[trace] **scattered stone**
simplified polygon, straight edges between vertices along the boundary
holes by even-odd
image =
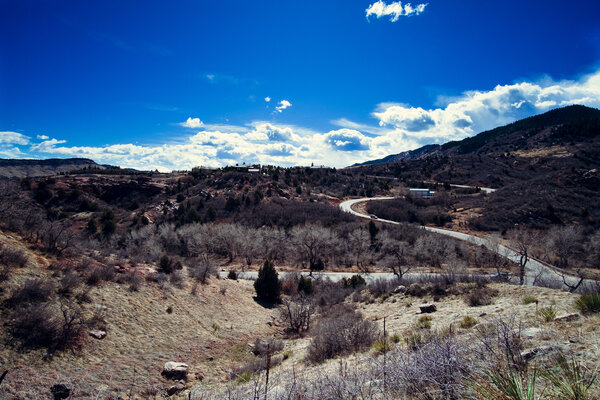
[[[429,303],[427,304],[423,304],[419,306],[421,313],[432,313],[437,311],[437,307],[433,304]]]
[[[96,339],[101,340],[105,338],[107,334],[105,331],[101,330],[94,330],[89,332],[90,336],[91,336]]]
[[[207,361],[213,361],[214,359],[215,358],[211,355],[210,355],[206,357]]]
[[[64,384],[56,384],[52,386],[51,390],[54,400],[59,400],[66,399],[70,396],[71,392],[71,388]]]
[[[394,290],[394,294],[404,293],[406,291],[406,287],[403,285],[398,285]]]
[[[488,314],[484,312],[480,314],[479,317],[484,317]]]
[[[171,396],[184,390],[185,390],[185,385],[181,382],[177,382],[177,383],[171,386],[167,389],[167,393],[170,397]]]
[[[559,316],[554,319],[554,321],[559,322],[569,322],[574,321],[579,319],[580,315],[577,313],[572,313],[560,316]]]
[[[195,375],[195,379],[199,381],[203,381],[204,377],[202,373],[200,372],[196,372]]]
[[[187,377],[188,369],[188,365],[183,363],[177,362],[167,362],[164,366],[162,373],[162,375],[169,379],[177,380],[181,379],[185,380]]]

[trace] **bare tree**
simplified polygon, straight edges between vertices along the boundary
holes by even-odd
[[[384,232],[380,236],[379,240],[381,247],[381,253],[385,255],[381,262],[384,267],[390,269],[395,276],[400,280],[403,278],[404,274],[408,273],[413,268],[409,261],[410,255],[409,251],[410,247],[408,243],[403,241],[399,241],[392,238]]]
[[[531,249],[536,242],[539,235],[535,232],[521,226],[508,232],[508,235],[511,245],[517,253],[519,257],[519,273],[520,285],[523,285],[525,281],[526,270],[526,266],[529,260]]]
[[[311,271],[318,269],[320,265],[329,258],[330,252],[337,238],[334,232],[327,228],[316,225],[307,225],[305,226],[298,226],[293,229],[292,234],[293,243],[298,250],[299,257],[302,262],[308,262]]]
[[[311,318],[315,311],[315,307],[312,299],[305,295],[301,294],[289,299],[284,299],[281,307],[280,308],[280,316],[286,323],[289,331],[296,333],[307,332],[310,328]]]
[[[546,237],[546,244],[548,251],[556,257],[559,261],[558,266],[562,268],[568,268],[570,259],[579,254],[582,250],[583,235],[580,227],[572,225],[561,227],[555,227],[549,231]]]

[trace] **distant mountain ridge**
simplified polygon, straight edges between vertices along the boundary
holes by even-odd
[[[58,159],[54,158],[52,159],[0,159],[0,177],[7,178],[15,178],[36,177],[51,176],[80,169],[91,166],[103,170],[105,166],[100,165],[90,159],[82,158],[78,158]]]
[[[592,126],[596,120],[600,120],[600,110],[580,105],[573,105],[562,108],[555,109],[542,114],[523,119],[510,124],[482,132],[474,136],[458,141],[453,141],[440,145],[434,144],[426,145],[417,149],[387,156],[383,158],[355,164],[351,167],[390,163],[427,158],[433,156],[445,156],[453,154],[465,154],[476,153],[483,150],[489,150],[491,143],[497,146],[501,144],[508,145],[512,142],[510,135],[521,132],[529,136],[550,127],[562,127],[551,134],[553,140],[549,141],[548,144],[555,144],[560,141],[595,136],[599,133]],[[518,137],[513,139],[519,141]]]

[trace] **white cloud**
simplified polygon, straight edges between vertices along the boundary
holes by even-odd
[[[393,2],[387,5],[383,0],[379,0],[371,5],[366,9],[366,14],[367,20],[372,14],[378,18],[386,16],[390,16],[390,20],[393,22],[397,22],[400,16],[405,16],[418,15],[422,13],[427,5],[426,3],[413,7],[410,2],[403,6],[401,1]]]
[[[48,136],[44,135],[37,135],[37,139],[42,140],[48,140],[49,138]]]
[[[281,113],[284,110],[292,106],[292,104],[287,100],[283,100],[278,103],[279,104],[276,108],[277,111]]]
[[[580,104],[600,108],[600,71],[592,75],[583,77],[578,81],[561,81],[557,82],[547,79],[536,83],[524,82],[507,85],[499,85],[489,91],[469,91],[456,98],[446,99],[445,107],[426,109],[401,104],[381,103],[373,114],[379,121],[380,126],[396,130],[404,135],[420,142],[433,142],[440,143],[450,140],[462,139],[471,135],[558,107],[574,104]]]
[[[2,131],[0,134],[0,144],[6,145],[7,144],[21,145],[25,145],[29,144],[29,137],[17,132],[7,131]]]
[[[203,126],[205,124],[198,118],[193,118],[189,117],[186,121],[179,124],[180,125],[184,127],[191,128],[199,128]]]
[[[271,97],[268,97],[268,96],[264,98],[265,102],[267,102],[267,103],[271,101]]]
[[[99,147],[87,146],[66,146],[64,140],[50,139],[33,145],[27,136],[13,132],[0,132],[0,154],[23,158],[31,155],[21,153],[17,145],[30,144],[27,148],[36,155],[91,158],[98,162],[147,170],[169,171],[175,169],[189,169],[195,166],[222,166],[245,162],[288,166],[313,164],[340,167],[366,160],[378,158],[416,148],[422,145],[461,139],[486,130],[555,108],[571,104],[580,104],[600,108],[600,70],[594,74],[571,81],[553,81],[547,78],[537,82],[524,82],[498,86],[487,91],[468,91],[456,97],[443,99],[444,103],[432,108],[396,103],[381,103],[373,114],[380,126],[371,126],[341,118],[331,122],[342,128],[328,131],[317,131],[304,127],[274,123],[270,121],[255,121],[242,126],[231,125],[205,124],[186,138],[157,145],[116,144]]]
[[[34,152],[38,152],[45,153],[49,152],[53,150],[57,144],[62,144],[66,143],[66,140],[59,140],[52,138],[53,139],[46,140],[36,144],[32,144],[29,149]]]

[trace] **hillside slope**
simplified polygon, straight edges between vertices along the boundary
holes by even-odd
[[[46,159],[42,160],[32,159],[0,159],[0,177],[9,178],[41,177],[46,176],[50,176],[81,169],[89,167],[93,167],[99,169],[104,169],[104,167],[95,163],[93,160],[81,158],[70,158],[68,159]]]

